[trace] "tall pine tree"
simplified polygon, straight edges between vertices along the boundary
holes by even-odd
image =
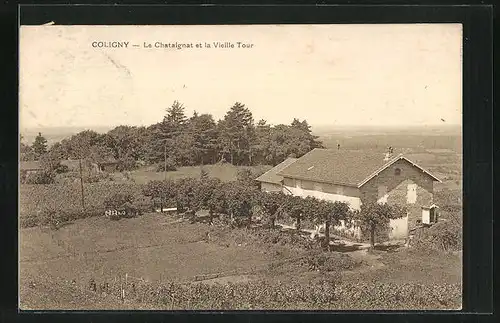
[[[45,137],[44,138],[40,132],[39,132],[32,145],[32,149],[35,155],[35,159],[38,160],[47,152],[47,141]]]
[[[250,111],[243,103],[236,102],[226,114],[224,118],[220,123],[220,129],[221,131],[219,141],[223,152],[228,155],[230,161],[232,165],[251,164],[252,158],[252,145],[255,138],[255,132],[252,113]]]

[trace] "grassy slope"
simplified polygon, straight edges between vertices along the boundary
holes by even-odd
[[[161,224],[173,220],[169,217],[155,214],[151,214],[138,218],[113,221],[103,218],[91,218],[77,221],[56,231],[40,228],[22,229],[20,249],[21,273],[45,271],[67,279],[88,280],[93,276],[111,279],[116,276],[128,274],[135,277],[153,281],[161,279],[189,279],[196,275],[253,266],[269,260],[269,255],[249,246],[243,248],[236,246],[222,247],[201,242],[209,228],[203,224]]]
[[[97,283],[110,282],[119,276],[129,275],[130,279],[141,278],[154,282],[161,280],[192,280],[196,275],[229,271],[237,269],[246,270],[252,267],[266,266],[270,263],[298,255],[285,246],[278,250],[273,246],[264,246],[257,243],[243,243],[239,240],[219,242],[200,242],[211,228],[204,224],[162,224],[173,221],[172,217],[155,214],[149,214],[139,218],[112,221],[102,218],[92,218],[79,220],[56,231],[40,228],[21,229],[20,258],[21,303],[24,308],[45,308],[49,307],[68,308],[100,308],[125,306],[112,298],[104,303],[102,299],[86,294],[89,279],[94,278]],[[400,251],[393,253],[382,253],[374,258],[361,254],[350,254],[362,262],[362,266],[345,274],[345,279],[382,282],[455,283],[460,281],[461,261],[459,257],[450,255],[445,257],[441,254],[421,254],[410,251]],[[259,277],[286,281],[291,279],[306,283],[318,278],[319,273],[292,265],[273,273],[262,272]],[[77,283],[73,288],[69,282],[74,279]],[[130,304],[126,306],[136,308],[142,306]],[[30,282],[35,282],[36,287],[30,287]]]
[[[208,172],[209,176],[217,178],[223,181],[230,181],[235,180],[239,169],[246,168],[242,166],[234,166],[230,164],[226,164],[222,165],[206,165],[202,167]],[[162,180],[166,177],[164,172],[155,172],[153,167],[148,167],[131,172],[131,176],[137,184],[145,183],[151,180]],[[168,179],[191,178],[196,178],[200,176],[201,166],[188,166],[178,168],[178,170],[165,173],[167,178]],[[256,171],[261,171],[263,172],[268,170],[272,167],[264,165],[262,166],[254,166],[250,168]]]

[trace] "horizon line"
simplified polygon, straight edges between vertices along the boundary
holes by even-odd
[[[387,124],[383,125],[377,124],[372,125],[368,124],[309,124],[310,127],[339,127],[346,128],[344,127],[357,128],[395,128],[418,127],[436,127],[440,126],[449,127],[462,127],[462,124],[454,123],[446,123],[441,123],[419,124],[399,124],[401,125]],[[87,129],[96,128],[115,128],[120,126],[141,127],[148,127],[154,124],[154,123],[148,125],[134,124],[101,125],[78,125],[70,126],[60,125],[38,126],[29,126],[19,127],[19,130],[39,129],[62,128],[83,128]],[[267,123],[272,126],[284,124],[285,125],[289,125],[290,123]]]

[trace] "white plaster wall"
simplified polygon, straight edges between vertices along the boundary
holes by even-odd
[[[406,239],[408,235],[408,216],[405,216],[405,217],[397,219],[391,219],[389,224],[391,229],[390,233],[389,234],[389,239]]]
[[[287,190],[288,190],[294,195],[303,197],[312,196],[317,198],[334,202],[337,201],[344,202],[348,203],[350,208],[354,210],[360,210],[361,201],[359,197],[354,197],[335,194],[321,192],[313,190],[309,190],[293,187],[285,186]]]

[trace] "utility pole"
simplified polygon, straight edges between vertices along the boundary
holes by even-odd
[[[166,182],[167,178],[167,156],[166,148],[167,144],[166,146],[166,141],[165,139],[164,146],[164,179]]]
[[[82,166],[82,160],[80,157],[79,162],[80,177],[81,191],[81,197],[82,209],[85,210],[84,195],[83,177]]]

